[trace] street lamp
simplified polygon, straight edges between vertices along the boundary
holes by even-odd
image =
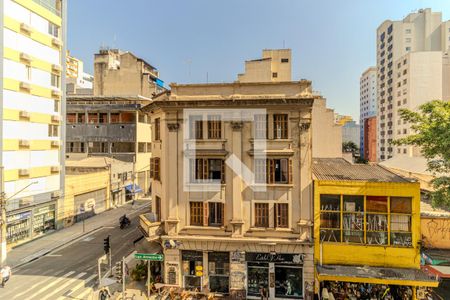
[[[0,171],[1,181],[0,204],[1,215],[0,222],[1,229],[0,246],[0,263],[2,266],[6,258],[6,252],[7,254],[6,247],[6,229],[7,225],[6,216],[6,205],[7,201],[20,193],[25,190],[32,185],[38,183],[37,181],[33,181],[9,197],[5,199],[4,184],[4,167],[2,166]]]

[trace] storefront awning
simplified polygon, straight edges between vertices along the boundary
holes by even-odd
[[[381,284],[404,285],[408,286],[437,287],[439,283],[438,281],[431,278],[420,269],[392,268],[361,266],[326,265],[325,265],[320,266],[316,266],[317,276],[319,281],[338,281],[364,283]]]
[[[449,278],[450,280],[450,266],[444,266],[428,265],[424,265],[426,266],[422,266],[422,270],[431,275],[437,276],[439,278]]]
[[[133,184],[128,184],[130,185],[125,186],[125,188],[128,192],[133,193],[133,192],[136,193],[141,193],[142,191],[142,190],[139,186],[135,184],[134,187],[134,192],[133,189]]]

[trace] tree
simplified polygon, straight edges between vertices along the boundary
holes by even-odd
[[[432,182],[434,190],[431,195],[433,207],[440,206],[450,208],[450,102],[438,100],[434,100],[420,106],[417,112],[406,109],[401,109],[400,114],[401,118],[409,122],[414,133],[406,137],[394,141],[394,145],[412,145],[421,147],[422,154],[427,160],[428,170],[434,174],[435,178]]]
[[[358,152],[359,151],[358,147],[355,143],[351,141],[347,141],[342,143],[342,152],[347,152],[345,153],[352,152],[354,154]]]

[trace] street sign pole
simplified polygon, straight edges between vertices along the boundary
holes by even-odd
[[[125,257],[123,257],[122,260],[122,299],[125,299],[125,277],[126,279],[125,274],[126,270],[125,269]]]
[[[147,282],[147,296],[149,300],[150,298],[150,279],[151,275],[150,270],[150,264],[151,260],[147,261],[148,267]]]

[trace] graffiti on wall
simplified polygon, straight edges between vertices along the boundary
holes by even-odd
[[[432,248],[444,248],[450,249],[450,219],[438,218],[423,218],[421,226],[422,226],[422,237],[425,243],[425,246]]]

